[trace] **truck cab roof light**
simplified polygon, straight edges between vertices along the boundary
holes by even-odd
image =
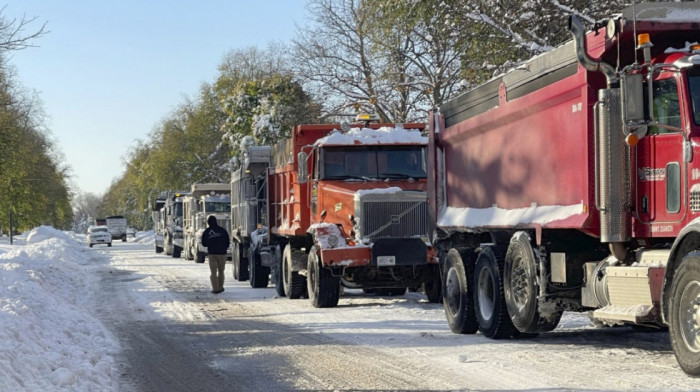
[[[640,48],[649,47],[653,46],[653,45],[650,40],[650,35],[647,33],[641,33],[643,34],[638,34],[637,39],[637,48],[640,49]]]

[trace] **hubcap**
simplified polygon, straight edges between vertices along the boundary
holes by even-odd
[[[700,352],[700,282],[693,281],[688,283],[682,291],[680,302],[680,323],[683,339],[687,347],[694,352]]]
[[[530,293],[530,289],[528,283],[526,265],[521,257],[519,257],[513,261],[513,267],[511,275],[511,291],[513,302],[517,306],[518,310],[522,310],[527,304]]]
[[[446,280],[446,296],[448,308],[451,314],[454,315],[459,312],[460,306],[461,293],[459,279],[458,275],[454,268],[450,268]]]
[[[478,291],[479,309],[483,319],[486,320],[490,320],[494,313],[495,301],[495,285],[487,268],[482,268],[479,273],[478,284]]]

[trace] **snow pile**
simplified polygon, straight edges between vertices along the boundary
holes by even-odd
[[[401,128],[386,127],[382,127],[378,129],[364,128],[351,128],[348,132],[344,133],[337,130],[333,131],[327,136],[316,141],[314,145],[344,145],[367,144],[371,145],[386,144],[428,144],[428,136],[423,136],[419,130],[409,130]]]
[[[404,191],[398,187],[389,187],[387,188],[381,188],[365,190],[359,190],[355,193],[354,200],[357,201],[361,200],[364,195],[373,194],[391,194],[398,193]]]
[[[100,322],[90,315],[85,294],[95,291],[89,288],[97,280],[85,267],[107,260],[67,234],[49,227],[39,227],[28,234],[26,246],[3,247],[4,253],[0,253],[0,348],[0,389],[16,391],[29,390],[35,391],[46,390],[87,391],[116,389],[114,373],[115,364],[111,356],[119,351],[118,343]]]
[[[41,226],[36,228],[29,232],[26,242],[28,244],[35,244],[44,241],[48,239],[55,238],[61,239],[70,242],[76,239],[64,232],[60,231],[48,226]]]
[[[499,226],[514,226],[522,224],[545,224],[556,221],[566,219],[573,216],[582,214],[585,212],[583,203],[566,206],[534,206],[526,208],[512,209],[505,209],[496,207],[486,208],[463,208],[447,207],[438,219],[438,225],[444,227],[476,227]]]

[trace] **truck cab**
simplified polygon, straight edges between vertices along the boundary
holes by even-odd
[[[164,234],[164,251],[166,255],[170,255],[174,258],[179,258],[184,247],[183,218],[183,198],[188,194],[184,192],[172,192],[168,194],[163,210],[163,218],[165,227]]]
[[[427,175],[426,137],[421,134],[424,124],[373,124],[367,123],[347,126],[330,125],[303,125],[295,127],[292,138],[273,147],[272,162],[268,174],[268,208],[270,244],[276,249],[267,253],[280,272],[276,287],[283,287],[286,297],[297,298],[307,293],[313,305],[319,307],[331,307],[337,304],[340,286],[383,295],[402,295],[408,288],[417,289],[425,284],[430,301],[439,301],[437,260],[428,239],[426,179]]]
[[[198,263],[203,263],[208,249],[202,245],[201,240],[202,233],[207,227],[207,220],[209,215],[215,216],[219,225],[229,231],[231,222],[230,215],[231,202],[230,193],[230,185],[227,183],[204,183],[200,184],[193,184],[190,194],[183,198],[183,222],[185,259],[190,260],[194,259]]]

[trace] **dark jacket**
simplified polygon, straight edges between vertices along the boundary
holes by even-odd
[[[215,255],[223,255],[227,254],[227,251],[230,244],[230,240],[228,232],[224,228],[215,224],[210,226],[202,233],[202,245],[208,248],[208,253]]]

